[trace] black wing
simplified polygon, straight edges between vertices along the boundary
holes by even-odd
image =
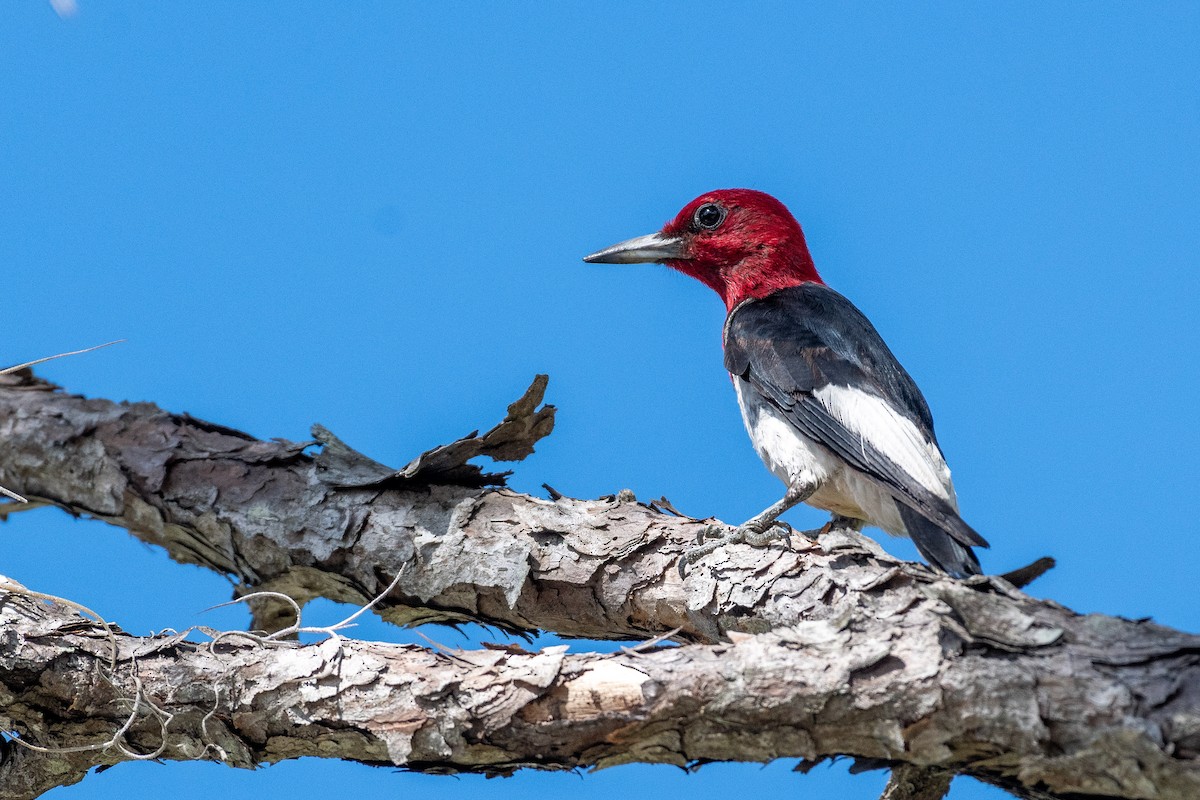
[[[810,283],[781,290],[761,299],[750,300],[735,308],[725,327],[725,366],[731,374],[743,378],[802,432],[833,451],[848,464],[878,481],[897,499],[965,545],[988,546],[985,540],[964,522],[948,502],[929,491],[892,460],[857,433],[848,429],[813,396],[813,392],[827,385],[853,387],[877,395],[910,420],[936,446],[931,413],[916,384],[899,363],[866,317],[843,296],[823,285]]]

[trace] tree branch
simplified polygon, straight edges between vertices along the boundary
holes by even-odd
[[[547,629],[592,638],[645,638],[677,629],[676,638],[705,644],[603,657],[499,650],[454,654],[338,640],[314,646],[263,646],[225,635],[213,646],[120,636],[121,663],[110,677],[100,667],[109,646],[90,625],[11,600],[0,609],[0,678],[5,688],[5,721],[33,742],[61,746],[107,741],[130,716],[140,679],[143,703],[125,739],[132,752],[153,752],[168,718],[165,758],[214,757],[239,766],[315,753],[422,770],[510,771],[520,766],[566,768],[643,761],[694,764],[710,760],[818,759],[838,754],[973,775],[1026,797],[1192,798],[1200,795],[1200,639],[1146,622],[1085,615],[1025,596],[1001,578],[956,581],[889,557],[864,537],[838,532],[799,552],[732,547],[712,552],[680,580],[673,565],[703,524],[621,496],[598,500],[543,500],[480,484],[503,478],[461,471],[461,453],[487,450],[489,435],[531,444],[547,427],[538,383],[482,441],[432,450],[400,471],[381,466],[326,437],[327,450],[313,457],[302,443],[268,442],[142,404],[126,405],[65,395],[31,379],[0,378],[0,479],[36,499],[113,522],[184,560],[236,576],[250,588],[281,590],[302,602],[319,595],[360,604],[398,581],[379,608],[394,622],[477,620],[515,630]],[[77,774],[88,765],[132,757],[114,746],[53,757],[10,747],[1,769],[24,775]]]
[[[681,640],[716,643],[730,631],[756,632],[798,620],[832,618],[858,602],[859,592],[887,603],[896,602],[889,587],[939,579],[930,570],[892,560],[870,538],[841,530],[800,552],[724,547],[694,565],[683,582],[673,566],[709,522],[684,518],[638,502],[627,492],[597,500],[544,500],[498,488],[480,488],[480,470],[465,476],[466,486],[428,480],[464,477],[452,461],[441,460],[439,473],[391,469],[361,456],[323,431],[330,446],[314,457],[306,452],[311,443],[261,441],[229,428],[166,412],[148,403],[121,404],[58,393],[48,383],[0,377],[0,479],[32,499],[122,526],[143,541],[164,547],[174,560],[202,565],[240,580],[244,591],[270,590],[288,594],[302,604],[318,596],[359,605],[374,596],[402,571],[400,586],[379,607],[383,617],[398,624],[477,621],[511,631],[552,630],[571,637],[642,639],[679,627]],[[535,383],[509,417],[535,418],[544,383]],[[256,604],[256,620],[272,627],[290,622],[286,608]],[[455,442],[419,457],[412,464],[429,463],[460,445]],[[517,427],[542,434],[549,426],[516,422]]]
[[[333,638],[315,645],[253,642],[243,634],[225,634],[208,643],[187,641],[182,634],[142,638],[116,632],[117,666],[110,670],[111,644],[106,629],[67,610],[8,593],[0,598],[0,684],[6,699],[0,723],[30,744],[51,748],[111,742],[115,731],[128,724],[126,734],[108,748],[46,754],[8,742],[0,768],[0,798],[30,798],[48,787],[80,780],[88,768],[153,753],[170,760],[208,759],[243,768],[303,756],[333,757],[431,772],[466,771],[507,774],[518,768],[567,769],[638,761],[687,765],[713,760],[817,759],[842,753],[939,767],[1015,787],[1042,787],[1059,795],[1194,799],[1200,791],[1196,746],[1200,720],[1194,691],[1147,698],[1141,690],[1200,667],[1195,648],[1125,664],[1104,664],[1080,645],[1047,647],[1036,657],[967,644],[931,617],[899,629],[891,641],[851,623],[809,623],[719,645],[693,645],[641,653],[571,656],[558,646],[533,655],[516,648],[446,652]],[[1124,623],[1135,634],[1146,626]]]

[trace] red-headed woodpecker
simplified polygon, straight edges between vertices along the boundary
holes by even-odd
[[[930,411],[920,391],[864,315],[848,299],[826,286],[816,271],[799,224],[781,202],[759,191],[735,189],[710,192],[690,202],[659,232],[623,242],[585,257],[584,261],[604,263],[659,262],[705,283],[720,295],[729,312],[724,326],[725,365],[733,380],[745,425],[761,459],[788,488],[783,498],[727,536],[685,554],[679,569],[723,544],[743,541],[760,547],[787,530],[776,518],[800,501],[834,513],[831,525],[874,525],[891,534],[910,537],[926,560],[957,578],[981,573],[971,546],[987,546],[987,542],[960,518],[949,469],[937,443]]]

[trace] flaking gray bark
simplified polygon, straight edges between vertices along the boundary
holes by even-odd
[[[0,684],[5,698],[0,723],[37,746],[62,747],[107,741],[129,716],[135,698],[141,709],[125,738],[127,748],[167,759],[211,759],[242,767],[306,755],[342,758],[427,771],[479,771],[502,775],[521,767],[560,769],[641,761],[687,765],[712,760],[818,759],[837,754],[938,765],[1014,789],[1045,787],[1060,795],[1180,798],[1200,796],[1195,747],[1197,708],[1180,673],[1198,670],[1193,644],[1152,658],[1143,650],[1134,664],[1114,665],[1095,652],[1119,650],[1126,633],[1145,641],[1149,627],[1115,620],[1082,620],[1093,641],[1047,645],[1033,655],[971,643],[932,612],[871,622],[862,618],[802,623],[727,643],[604,656],[566,654],[561,646],[530,655],[517,648],[454,652],[335,639],[308,646],[285,643],[265,646],[227,635],[214,644],[184,641],[181,635],[140,638],[117,633],[118,667],[110,671],[111,644],[103,628],[66,611],[8,594],[0,605]],[[0,798],[28,798],[51,786],[78,780],[90,766],[125,760],[115,749],[44,755],[8,742],[0,768]],[[989,604],[1005,599],[964,588]]]
[[[710,522],[681,518],[622,493],[597,500],[545,500],[499,488],[479,488],[481,471],[466,474],[467,486],[428,481],[463,476],[454,463],[422,455],[412,464],[437,463],[441,471],[393,470],[361,456],[321,429],[321,436],[335,445],[310,456],[307,443],[263,441],[224,427],[166,412],[148,403],[124,404],[57,393],[46,383],[0,377],[0,479],[32,499],[123,526],[143,541],[164,547],[174,560],[199,564],[237,579],[245,591],[274,590],[305,602],[317,596],[361,605],[402,572],[398,587],[379,607],[386,619],[398,623],[477,621],[514,631],[549,630],[575,637],[645,639],[678,627],[681,640],[716,642],[730,631],[758,632],[801,619],[836,618],[864,596],[884,605],[910,603],[911,591],[895,587],[936,578],[931,571],[892,560],[868,537],[841,530],[797,550],[740,548],[721,549],[692,567],[685,582],[673,569],[677,558]],[[503,456],[520,457],[550,428],[548,410],[538,410],[545,381],[539,379],[493,432],[503,432]],[[273,629],[290,622],[290,611],[275,610]],[[457,443],[430,451],[436,455],[457,449]],[[502,475],[482,476],[502,484]]]
[[[449,654],[358,642],[262,647],[226,637],[215,647],[121,636],[122,654],[135,652],[145,696],[173,715],[164,758],[215,757],[239,766],[313,753],[424,770],[508,771],[520,766],[558,768],[640,761],[679,763],[845,755],[971,774],[1027,797],[1195,798],[1200,795],[1200,638],[1146,623],[1074,613],[1051,602],[1035,601],[998,578],[959,582],[890,558],[864,537],[840,531],[795,551],[733,547],[711,553],[680,580],[673,564],[703,525],[621,496],[593,501],[532,498],[501,487],[448,485],[454,459],[430,458],[442,471],[391,470],[338,447],[332,460],[310,455],[303,444],[268,442],[155,408],[72,397],[30,380],[0,379],[0,481],[27,496],[121,525],[182,561],[206,565],[253,587],[362,603],[400,574],[398,587],[380,606],[394,622],[477,620],[517,631],[542,629],[595,638],[645,638],[679,628],[678,638],[698,644],[658,652],[594,657],[495,651]],[[78,618],[12,597],[4,601],[0,669],[4,723],[38,744],[74,745],[111,736],[130,710],[113,698],[135,696],[127,657],[109,685],[102,677],[108,642]],[[3,784],[63,773],[123,758],[113,749],[52,758],[7,746]],[[549,428],[537,383],[496,430],[519,450]],[[129,731],[132,745],[153,750],[159,725],[149,713]]]

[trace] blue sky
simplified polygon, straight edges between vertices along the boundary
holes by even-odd
[[[46,2],[7,3],[0,41],[0,250],[7,301],[0,329],[0,362],[10,363],[120,337],[128,343],[42,369],[70,390],[113,399],[145,400],[266,436],[303,439],[316,420],[379,460],[400,465],[422,450],[496,421],[536,372],[549,372],[559,427],[513,477],[518,489],[595,496],[628,487],[646,498],[665,494],[683,511],[740,522],[777,498],[780,488],[748,446],[720,358],[721,303],[708,289],[661,267],[584,266],[582,254],[658,227],[694,196],[713,187],[746,186],[777,194],[803,223],[819,270],[869,315],[928,396],[967,520],[993,542],[982,563],[998,573],[1050,553],[1061,565],[1031,589],[1077,609],[1141,617],[1200,631],[1194,588],[1200,563],[1195,520],[1200,276],[1200,6],[1191,3],[631,4],[214,3],[202,5],[81,1],[76,16],[61,20]],[[505,799],[566,790],[582,798],[666,791],[713,798],[748,789],[820,797],[876,797],[884,775],[849,776],[840,765],[797,777],[789,764],[709,766],[690,776],[672,768],[630,767],[584,776],[525,773],[505,782],[414,776],[354,765],[305,761],[248,773],[211,765],[125,764],[49,796],[63,800],[125,796],[293,795],[321,790]],[[194,624],[244,626],[243,611],[196,612],[230,596],[224,578],[172,563],[119,530],[45,510],[0,525],[4,573],[34,588],[80,600],[135,633]],[[1000,798],[1000,792],[960,779],[951,800]],[[405,642],[410,635],[373,622],[360,635]],[[794,524],[820,524],[817,512],[797,510]],[[907,542],[886,541],[892,553],[914,555]],[[342,610],[318,603],[313,620]],[[471,642],[435,629],[448,644]]]

